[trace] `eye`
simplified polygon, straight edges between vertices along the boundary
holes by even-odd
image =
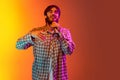
[[[58,10],[56,10],[55,13],[58,14]]]
[[[50,10],[49,13],[52,13],[52,10]]]

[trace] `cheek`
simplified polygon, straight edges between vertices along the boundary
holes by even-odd
[[[59,15],[58,14],[57,19],[59,19]]]
[[[57,18],[59,18],[59,14],[56,14]]]
[[[50,17],[50,13],[47,13],[47,17]]]

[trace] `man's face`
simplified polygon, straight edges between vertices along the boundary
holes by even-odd
[[[57,22],[58,22],[59,18],[59,11],[54,7],[52,8],[51,9],[51,10],[47,12],[47,17],[46,15],[47,21],[48,23]]]

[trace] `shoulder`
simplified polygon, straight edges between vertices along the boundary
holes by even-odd
[[[36,27],[29,31],[31,32],[40,31],[44,30],[44,26],[40,26],[42,27]]]
[[[60,27],[60,32],[65,33],[69,33],[70,31],[68,28]]]

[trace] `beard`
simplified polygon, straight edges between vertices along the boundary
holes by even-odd
[[[52,22],[57,22],[58,24],[58,19],[52,20],[47,16],[45,19],[45,22],[49,24],[52,24]]]

